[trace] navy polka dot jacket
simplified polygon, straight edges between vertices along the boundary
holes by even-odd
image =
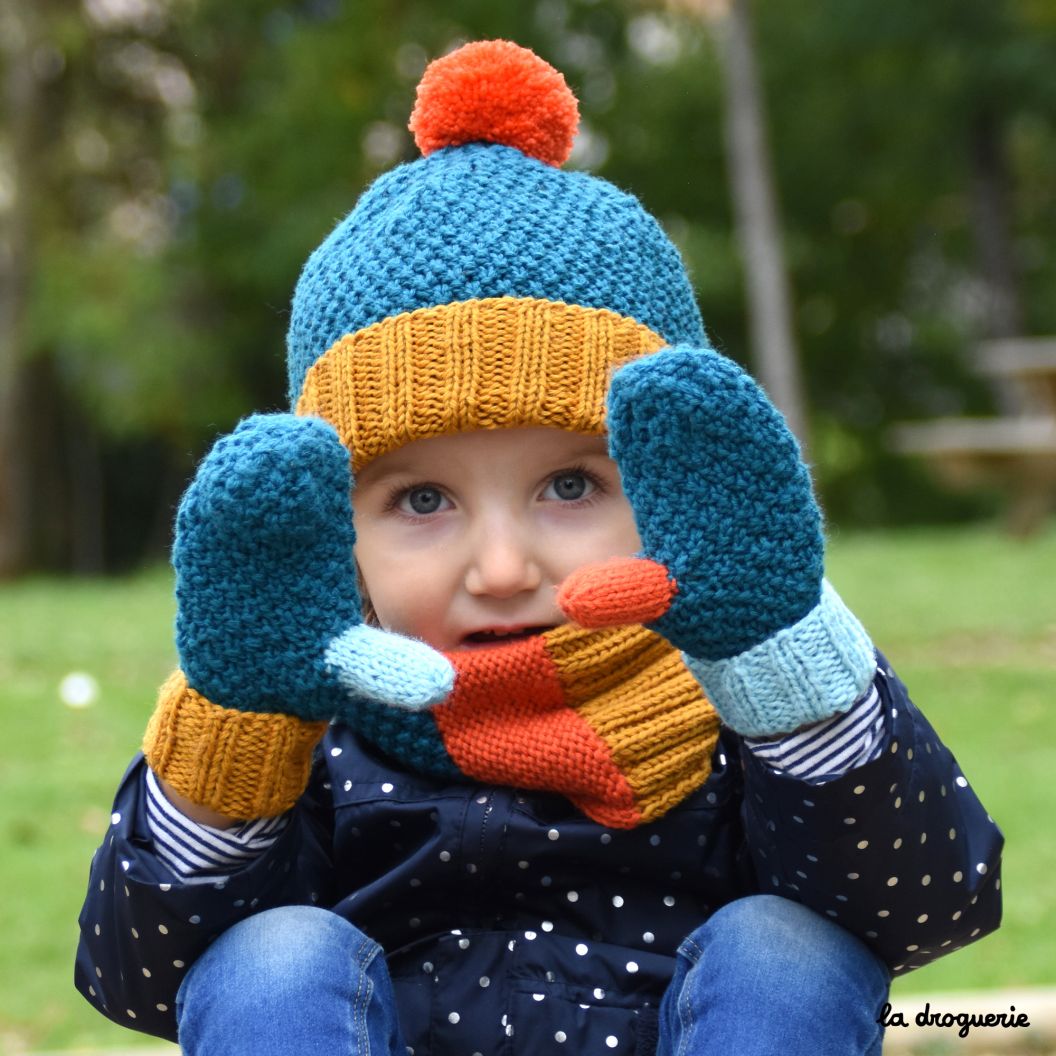
[[[503,1051],[540,1053],[578,1051],[653,1052],[658,1002],[672,973],[677,946],[718,907],[745,894],[768,891],[804,903],[862,937],[898,975],[994,931],[1000,921],[1000,832],[972,792],[952,756],[881,658],[876,684],[885,708],[887,742],[879,758],[825,784],[810,784],[773,772],[726,730],[716,749],[713,773],[701,789],[657,822],[631,831],[605,830],[555,795],[440,782],[409,773],[365,747],[350,731],[334,725],[321,746],[312,783],[280,840],[252,865],[218,883],[182,884],[154,855],[145,814],[144,762],[134,762],[117,793],[111,830],[93,860],[76,964],[76,986],[98,1010],[127,1027],[175,1040],[174,997],[186,970],[214,937],[249,914],[281,904],[320,904],[348,918],[385,947],[407,1042],[415,1051],[436,1056]]]

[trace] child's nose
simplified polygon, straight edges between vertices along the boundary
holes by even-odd
[[[536,590],[542,582],[542,571],[533,547],[525,534],[509,530],[508,526],[492,525],[477,534],[466,572],[465,588],[470,594],[502,598],[511,597],[523,592]]]

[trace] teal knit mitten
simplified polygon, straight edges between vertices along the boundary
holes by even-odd
[[[251,416],[218,442],[202,464],[179,509],[173,559],[177,575],[177,644],[182,668],[190,685],[217,705],[246,711],[287,713],[308,720],[330,719],[349,711],[361,697],[411,709],[426,707],[444,698],[454,682],[448,661],[425,644],[363,625],[354,564],[350,461],[333,428],[320,419],[279,414]]]
[[[642,622],[677,646],[726,724],[743,735],[764,736],[788,732],[847,710],[868,686],[875,670],[875,656],[868,636],[823,577],[824,544],[820,513],[795,439],[759,386],[731,361],[708,349],[676,347],[634,361],[615,372],[608,396],[610,451],[618,464],[643,545],[640,556],[586,566],[565,580],[558,599],[569,618],[587,627]]]
[[[149,766],[174,794],[232,819],[279,815],[294,806],[307,783],[315,747],[331,720],[378,722],[378,714],[415,748],[438,752],[435,725],[424,709],[448,696],[455,680],[450,662],[425,644],[362,624],[353,553],[350,458],[331,426],[321,420],[280,414],[252,416],[219,441],[203,461],[179,508],[173,554],[177,599],[176,641],[181,667],[163,686],[142,744]]]

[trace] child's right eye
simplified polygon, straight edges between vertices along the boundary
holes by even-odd
[[[425,516],[438,512],[447,500],[440,490],[431,486],[421,486],[409,489],[399,496],[395,506],[399,511],[409,515],[418,516]]]

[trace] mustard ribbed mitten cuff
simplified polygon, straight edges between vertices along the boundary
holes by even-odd
[[[290,809],[307,786],[314,748],[327,729],[327,721],[309,722],[286,714],[249,712],[217,706],[190,687],[179,669],[162,686],[156,708],[145,733],[143,745],[146,760],[155,774],[192,802],[232,818],[247,819],[276,816]]]

